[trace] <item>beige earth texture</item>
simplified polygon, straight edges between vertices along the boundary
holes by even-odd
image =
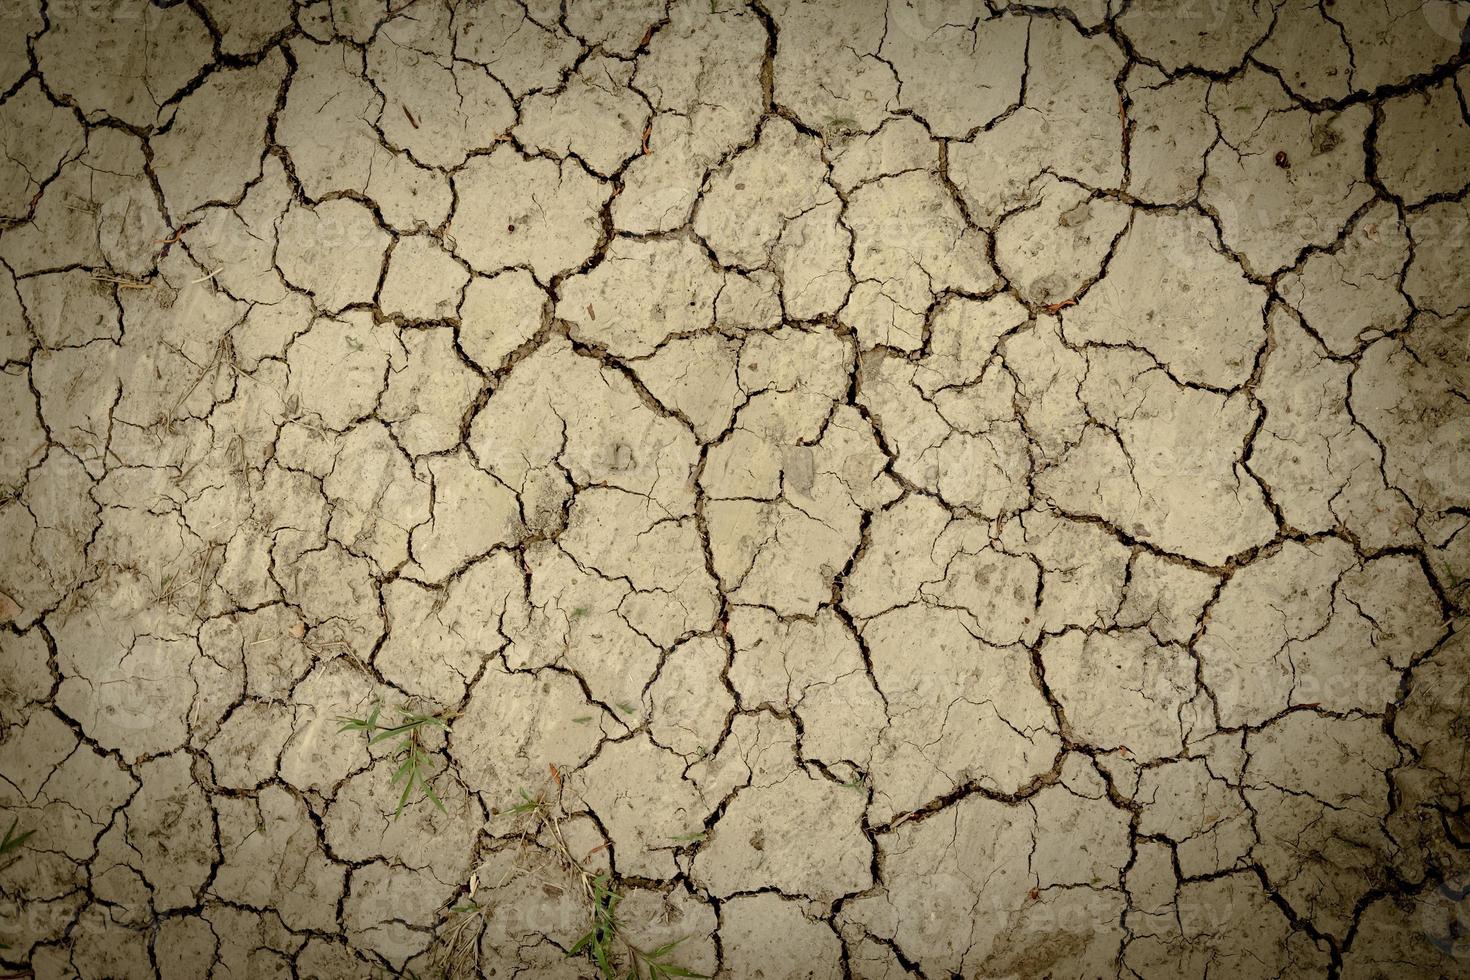
[[[0,978],[323,980],[381,977],[1146,980],[1463,980],[1470,969],[1470,2],[1433,0],[0,0],[0,937]]]

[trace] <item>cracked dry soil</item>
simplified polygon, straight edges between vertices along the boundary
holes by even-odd
[[[552,833],[620,892],[623,929],[644,950],[672,941],[682,968],[728,978],[1470,977],[1470,646],[1459,627],[1470,608],[1470,50],[1466,4],[1441,0],[1082,0],[1032,3],[834,0],[5,0],[0,15],[0,818],[31,834],[0,869],[0,962],[35,977],[592,977],[591,960],[568,956],[592,912],[557,856]],[[415,789],[397,820],[396,746],[337,728],[376,705],[444,713],[448,727],[422,733],[440,809]],[[523,790],[547,810],[511,814]]]

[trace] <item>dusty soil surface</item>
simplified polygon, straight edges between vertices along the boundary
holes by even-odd
[[[593,947],[650,977],[660,964],[728,978],[1463,977],[1470,975],[1470,648],[1458,626],[1470,605],[1470,52],[1466,5],[1445,0],[1082,0],[1028,3],[735,0],[5,0],[0,25],[0,814],[14,845],[0,860],[0,962],[38,977],[594,977]]]

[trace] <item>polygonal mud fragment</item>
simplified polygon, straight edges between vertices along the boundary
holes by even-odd
[[[1300,315],[1333,354],[1348,355],[1380,334],[1395,331],[1407,323],[1412,309],[1400,286],[1400,278],[1410,257],[1405,225],[1392,204],[1378,201],[1354,222],[1339,248],[1311,254],[1298,270],[1286,273],[1277,284],[1280,294]]]
[[[744,710],[770,706],[778,710],[790,709],[802,719],[804,756],[830,764],[842,761],[865,763],[887,720],[886,705],[865,668],[857,638],[830,609],[820,612],[814,620],[783,621],[770,611],[751,607],[735,607],[730,613],[729,628],[735,651],[728,677]]]
[[[1205,104],[1210,81],[1193,75],[1168,79],[1156,71],[1143,66],[1135,66],[1130,73],[1127,90],[1130,102],[1128,113],[1132,128],[1129,144],[1129,190],[1142,200],[1158,203],[1182,203],[1195,198],[1205,165],[1205,157],[1218,135],[1217,126]]]
[[[371,314],[364,311],[349,311],[337,317],[320,317],[313,322],[310,329],[294,339],[286,356],[290,371],[289,402],[302,416],[313,416],[330,429],[342,430],[370,414],[381,396],[391,366],[402,363],[403,356],[396,329],[390,325],[378,326],[373,323]]]
[[[1435,195],[1460,193],[1470,182],[1470,121],[1466,117],[1461,98],[1454,85],[1447,81],[1435,87],[1386,101],[1383,106],[1383,119],[1376,132],[1377,173],[1385,188],[1411,206]]]
[[[1355,106],[1339,111],[1316,113],[1296,106],[1275,78],[1257,70],[1211,88],[1208,104],[1220,127],[1220,140],[1208,154],[1206,174],[1200,186],[1200,204],[1217,215],[1224,244],[1243,256],[1252,272],[1265,276],[1293,263],[1304,247],[1328,245],[1338,237],[1354,213],[1374,196],[1365,178],[1363,136],[1371,115],[1365,106]]]
[[[206,750],[213,764],[214,777],[218,785],[231,789],[256,789],[276,775],[280,754],[294,729],[294,717],[290,708],[266,702],[248,701],[237,707],[221,725],[218,732],[207,744]]]
[[[1134,799],[1142,808],[1138,826],[1140,833],[1164,837],[1173,842],[1181,873],[1188,879],[1230,869],[1245,861],[1256,841],[1251,815],[1239,788],[1213,772],[1204,760],[1188,759],[1144,769]]]
[[[374,648],[383,631],[376,584],[368,561],[353,555],[333,541],[324,547],[307,553],[289,567],[281,570],[281,583],[287,599],[299,608],[309,628],[313,642],[365,656]]]
[[[780,34],[774,60],[773,85],[775,102],[796,114],[806,125],[830,137],[854,131],[871,131],[881,124],[896,95],[899,81],[890,65],[877,55],[886,30],[886,8],[875,4],[811,4],[780,1],[767,7]]]
[[[634,611],[638,599],[627,583],[585,570],[560,548],[547,544],[529,546],[525,559],[531,578],[531,613],[522,628],[509,633],[513,643],[506,652],[506,663],[513,671],[554,665],[574,672],[594,699],[606,705],[630,725],[641,711],[642,693],[659,668],[660,650],[648,636],[636,629],[625,610]],[[683,623],[671,615],[649,621],[672,641],[682,632]],[[592,722],[592,714],[579,714],[578,725]],[[661,613],[673,611],[665,601]]]
[[[714,304],[725,280],[700,248],[685,238],[636,239],[618,238],[608,248],[604,261],[592,269],[569,278],[562,287],[555,314],[572,324],[574,338],[604,346],[615,355],[638,356],[649,354],[670,336],[694,333],[714,324]]]
[[[369,210],[357,202],[340,198],[322,202],[313,208],[292,205],[278,224],[280,240],[276,253],[277,267],[288,282],[312,294],[318,308],[325,312],[334,312],[352,304],[372,302],[383,272],[384,257],[391,240],[389,234],[380,227]]]
[[[1420,570],[1383,558],[1355,570],[1357,563],[1348,544],[1332,538],[1302,544],[1290,541],[1278,552],[1241,570],[1227,582],[1211,611],[1211,619],[1197,646],[1202,680],[1211,691],[1224,725],[1259,724],[1292,705],[1320,706],[1335,711],[1381,711],[1397,690],[1400,670],[1437,639],[1435,603]],[[1395,630],[1373,618],[1392,594],[1411,608],[1420,609]],[[1269,620],[1258,615],[1262,607],[1274,610]]]
[[[1394,716],[1393,736],[1411,749],[1415,760],[1394,774],[1394,785],[1402,797],[1397,812],[1389,818],[1392,833],[1411,857],[1406,863],[1411,875],[1418,876],[1417,864],[1436,857],[1444,866],[1454,867],[1460,862],[1451,829],[1440,820],[1441,807],[1463,805],[1470,756],[1463,733],[1467,694],[1464,671],[1470,650],[1460,633],[1452,635],[1411,673],[1410,689]]]
[[[648,408],[624,376],[574,352],[566,341],[554,340],[520,362],[477,415],[471,427],[469,446],[481,464],[522,497],[526,517],[533,525],[560,511],[570,494],[567,478],[582,486],[598,484],[648,496],[654,506],[675,516],[693,513],[692,473],[696,458],[694,435],[679,421],[662,417]]]
[[[1267,485],[1287,524],[1309,534],[1344,526],[1365,543],[1409,544],[1415,540],[1415,513],[1400,488],[1387,485],[1381,468],[1382,450],[1369,431],[1360,425],[1347,406],[1352,367],[1325,358],[1317,344],[1288,317],[1279,313],[1271,318],[1277,346],[1263,371],[1257,391],[1267,415],[1253,443],[1248,465]]]
[[[1030,186],[1043,169],[1092,187],[1110,188],[1121,183],[1123,176],[1123,122],[1114,80],[1125,62],[1117,46],[1105,33],[1086,38],[1062,18],[1038,18],[1030,23],[1026,48],[1030,65],[1025,83],[1025,105],[966,142],[953,144],[949,152],[951,176],[964,197],[972,218],[987,229],[1007,209],[1031,201]]]
[[[373,660],[385,679],[406,691],[437,705],[461,703],[469,683],[478,675],[485,662],[509,642],[507,635],[526,618],[522,572],[511,555],[502,551],[476,563],[438,593],[402,578],[384,586],[384,602],[390,633]]]
[[[687,221],[706,173],[733,149],[751,139],[765,102],[758,76],[767,43],[766,29],[751,10],[733,5],[711,7],[700,0],[682,0],[669,6],[669,21],[653,37],[632,81],[633,87],[647,96],[655,111],[646,140],[649,151],[634,159],[624,173],[624,188],[610,208],[616,229],[638,233],[672,230]]]
[[[124,923],[129,915],[124,907],[111,908],[95,900],[78,914],[74,927],[85,931],[70,950],[43,951],[35,960],[41,972],[62,975],[74,970],[78,976],[119,977],[145,977],[153,975],[152,961],[149,954],[147,934],[140,929],[127,927],[138,923]]]
[[[99,509],[89,494],[91,484],[82,466],[63,452],[52,450],[38,468],[32,471],[24,492],[0,505],[0,539],[5,545],[4,561],[0,563],[0,594],[6,595],[6,619],[17,628],[28,628],[44,611],[81,582],[86,565],[85,548],[97,530]]]
[[[447,253],[438,241],[428,236],[417,235],[401,238],[393,245],[378,300],[379,307],[388,316],[399,315],[411,320],[433,320],[453,317],[460,306],[464,288],[471,278],[469,273]]]
[[[976,294],[992,288],[997,278],[987,259],[985,235],[966,226],[962,213],[943,185],[928,173],[910,172],[868,183],[851,193],[845,222],[852,230],[854,243],[851,271],[857,282],[839,316],[856,330],[865,348],[882,345],[910,351],[921,348],[926,313],[938,293],[950,289]]]
[[[1036,826],[1035,846],[1028,863],[1040,890],[1081,886],[1094,889],[1115,888],[1121,883],[1121,871],[1130,861],[1130,817],[1126,810],[1110,803],[1095,770],[1088,769],[1092,781],[1078,778],[1081,793],[1064,786],[1048,787],[1036,795],[1030,803],[1035,812]],[[1069,767],[1078,756],[1068,756],[1063,771],[1064,779],[1069,775]]]
[[[568,790],[594,813],[616,849],[619,874],[666,880],[675,874],[674,849],[702,831],[704,818],[715,805],[705,801],[693,783],[683,779],[684,760],[637,734],[629,739],[607,745],[571,779]]]
[[[483,66],[506,87],[515,99],[535,90],[553,87],[577,55],[579,44],[557,31],[549,30],[529,17],[519,4],[492,3],[479,5],[460,12],[456,20],[456,53],[460,58]]]
[[[290,958],[304,940],[288,931],[279,914],[273,910],[261,912],[211,903],[203,912],[210,935],[216,939],[217,947],[213,955],[214,966],[221,972],[282,980],[290,975]]]
[[[120,308],[113,284],[100,281],[86,271],[78,269],[52,273],[45,273],[19,279],[16,286],[26,320],[41,346],[53,349],[82,346],[99,339],[117,340],[121,337]]]
[[[224,69],[211,75],[200,88],[182,100],[166,133],[151,139],[152,163],[171,214],[178,221],[208,202],[236,202],[249,183],[261,175],[260,164],[269,117],[274,110],[288,66],[279,52],[273,51],[256,66],[236,70]]]
[[[1030,21],[1017,17],[982,18],[969,22],[948,22],[947,11],[907,1],[888,7],[888,20],[879,53],[902,82],[895,101],[927,122],[936,136],[964,139],[976,129],[994,121],[1021,100]],[[952,5],[973,15],[976,11],[967,4]]]
[[[852,235],[838,221],[840,206],[834,190],[825,182],[826,168],[818,141],[800,134],[786,121],[778,118],[766,124],[756,145],[737,156],[729,169],[712,179],[695,210],[694,231],[710,245],[721,264],[745,269],[772,268],[780,280],[786,313],[790,319],[807,319],[838,310],[852,281],[846,267]]]
[[[366,52],[366,73],[385,98],[378,122],[391,144],[403,148],[415,160],[431,167],[452,168],[462,166],[471,151],[488,146],[515,123],[515,109],[503,86],[482,67],[450,57],[454,29],[448,4],[420,4],[412,16],[393,19],[377,34]]]
[[[1123,750],[1143,762],[1179,754],[1186,733],[1181,730],[1181,708],[1195,695],[1194,661],[1183,648],[1160,645],[1143,631],[1085,633],[1073,630],[1047,639],[1041,653],[1047,684],[1059,703],[1076,740],[1102,750]]]
[[[488,274],[516,266],[526,266],[543,283],[584,263],[593,253],[602,235],[600,214],[612,191],[572,158],[559,163],[543,158],[523,159],[509,144],[502,144],[490,155],[476,157],[454,175],[458,203],[448,229],[458,255],[477,271]]]
[[[999,793],[1013,793],[1051,766],[1059,749],[1052,712],[1030,677],[1028,654],[1020,647],[995,648],[971,636],[960,613],[911,605],[879,617],[862,627],[862,636],[871,656],[874,677],[890,718],[873,753],[870,772],[873,790],[870,817],[876,823],[927,805],[938,798],[974,784]],[[913,645],[916,629],[926,637],[917,651]]]
[[[1386,884],[1384,863],[1392,847],[1380,819],[1390,811],[1389,788],[1383,772],[1400,762],[1400,752],[1374,718],[1334,718],[1294,711],[1246,739],[1250,759],[1244,777],[1247,799],[1255,812],[1260,841],[1253,853],[1269,880],[1295,909],[1316,927],[1340,939],[1350,927],[1357,903],[1374,888]]]
[[[403,331],[401,335],[407,363],[403,370],[391,371],[376,415],[389,424],[397,441],[413,457],[450,450],[459,443],[465,418],[482,385],[481,377],[463,362],[454,347],[452,330],[446,327]]]
[[[452,898],[452,888],[435,880],[427,870],[376,860],[352,871],[342,909],[342,919],[349,943],[390,964],[394,971],[406,971],[408,962],[428,949],[433,940],[431,931],[438,907]]]
[[[938,164],[938,146],[922,124],[908,116],[888,119],[874,134],[858,133],[836,143],[828,142],[828,158],[832,161],[831,180],[836,187],[847,194],[863,183],[885,176],[892,176],[911,170],[934,170]]]
[[[1056,466],[1037,475],[1037,490],[1066,514],[1095,516],[1169,551],[1215,565],[1232,555],[1267,542],[1275,532],[1275,522],[1258,485],[1238,461],[1237,453],[1255,421],[1256,411],[1243,393],[1227,396],[1178,386],[1138,355],[1121,351],[1093,352],[1081,394],[1095,420]]]
[[[336,905],[343,892],[344,871],[322,853],[317,830],[304,804],[290,792],[278,786],[266,786],[256,799],[223,798],[218,801],[221,862],[211,885],[211,891],[224,900],[257,907],[270,906],[278,912],[288,927],[298,930],[314,929],[336,931]]]
[[[27,802],[34,800],[57,766],[70,755],[78,743],[76,736],[60,717],[48,710],[40,709],[23,716],[17,715],[17,723],[8,729],[3,744],[5,752],[0,771],[7,783]]]
[[[206,269],[214,272],[214,282],[237,298],[263,305],[251,309],[257,325],[280,320],[290,321],[298,310],[306,306],[306,296],[289,292],[274,264],[278,232],[277,223],[293,196],[282,162],[275,156],[267,156],[262,165],[260,179],[246,191],[240,203],[233,207],[215,206],[203,208],[194,217],[195,223],[188,228],[184,248]],[[248,364],[263,353],[278,354],[284,345],[251,336],[259,326],[237,337],[237,351]],[[286,326],[282,323],[270,332],[273,341]]]
[[[926,496],[911,495],[876,513],[869,523],[866,546],[844,581],[841,604],[860,621],[927,599],[952,598],[966,578],[975,585],[988,585],[988,575],[976,572],[996,572],[1013,590],[969,590],[983,610],[1001,613],[996,622],[977,620],[973,609],[965,619],[974,629],[996,635],[998,644],[1017,639],[1035,599],[1036,568],[1025,560],[989,550],[984,524],[957,518],[939,502]],[[962,554],[970,560],[960,564],[971,575],[947,579],[952,562]]]
[[[57,705],[78,721],[84,731],[101,745],[122,751],[127,758],[181,748],[187,741],[188,712],[196,690],[187,670],[195,649],[192,641],[171,641],[145,636],[105,646],[99,643],[90,652],[69,646],[69,654],[58,663],[64,676],[56,694]]]
[[[425,897],[452,888],[469,877],[470,845],[484,819],[479,803],[442,765],[442,737],[430,734],[425,749],[431,759],[424,777],[443,803],[443,810],[416,789],[398,810],[404,788],[401,781],[395,785],[393,773],[400,766],[390,746],[373,764],[353,774],[339,788],[322,817],[323,842],[338,860],[360,862],[380,858],[395,864],[411,865],[422,877]],[[364,758],[368,753],[366,739],[349,737]]]
[[[211,40],[206,27],[189,6],[162,7],[142,0],[105,0],[100,6],[64,3],[51,12],[49,29],[34,44],[36,59],[49,87],[63,97],[74,100],[92,122],[109,117],[135,127],[152,127],[165,113],[164,108],[210,59]]]
[[[118,276],[134,279],[148,276],[156,265],[160,239],[170,237],[147,175],[141,140],[120,129],[104,127],[91,130],[84,153],[63,165],[34,208],[29,222],[7,230],[0,238],[0,257],[16,276],[71,266],[108,267]]]
[[[275,136],[289,155],[307,198],[318,200],[335,191],[354,191],[365,195],[378,205],[387,224],[400,230],[439,226],[451,211],[452,195],[448,179],[385,147],[370,122],[387,108],[364,74],[362,53],[340,45],[319,45],[297,40],[289,46],[296,63],[285,106],[278,118]]]
[[[199,916],[189,915],[164,920],[160,925],[152,946],[153,957],[160,975],[184,977],[207,977],[218,953],[218,941],[207,920]]]
[[[644,43],[653,30],[665,17],[665,5],[657,0],[628,0],[618,3],[610,3],[605,0],[567,0],[565,20],[567,28],[589,46],[598,46],[613,55],[626,57],[634,54]]]
[[[1015,416],[1015,381],[993,354],[998,338],[1025,323],[1026,311],[1008,296],[982,301],[958,298],[946,301],[932,317],[928,353],[917,363],[879,350],[864,355],[859,366],[858,402],[870,411],[878,431],[897,458],[894,468],[898,476],[938,494],[948,505],[965,507],[978,514],[993,516],[1020,509],[1026,503],[1024,490],[1031,464],[1025,434]]]
[[[492,664],[471,690],[465,707],[450,729],[448,750],[469,790],[480,793],[490,806],[515,798],[520,787],[531,791],[546,779],[548,764],[568,773],[581,767],[593,753],[602,739],[602,725],[613,723],[599,708],[587,703],[577,682],[571,674],[553,670],[510,673]]]
[[[644,497],[612,489],[591,488],[580,493],[572,504],[561,545],[579,567],[616,584],[617,591],[625,593],[617,611],[635,631],[661,646],[669,646],[684,636],[711,628],[718,608],[714,584],[706,569],[705,554],[696,523],[690,518],[675,520]]]
[[[46,22],[43,16],[40,0],[18,0],[7,11],[10,26],[0,39],[0,90],[9,91],[30,68],[28,41],[45,30]]]
[[[1122,896],[1085,889],[1041,892],[1038,878],[1013,855],[1030,853],[1036,843],[1037,817],[1030,805],[1013,806],[972,795],[922,819],[908,821],[879,836],[880,866],[884,868],[884,889],[846,904],[843,913],[875,936],[889,941],[928,974],[1025,975],[1032,963],[1042,970],[1054,965],[1067,975],[1087,976],[1117,950],[1118,937],[1113,937]],[[1107,808],[1105,800],[1091,805]]]
[[[1123,951],[1123,964],[1138,975],[1145,977],[1227,975],[1248,980],[1303,980],[1324,975],[1330,962],[1326,943],[1313,940],[1306,932],[1298,929],[1281,909],[1272,902],[1253,873],[1245,872],[1181,884],[1176,909],[1129,937]]]
[[[1390,485],[1401,490],[1418,509],[1442,512],[1465,502],[1466,487],[1463,477],[1467,428],[1470,422],[1457,393],[1467,390],[1464,360],[1456,354],[1457,337],[1463,334],[1464,314],[1450,320],[1422,314],[1411,329],[1398,338],[1378,340],[1365,351],[1353,376],[1349,403],[1355,419],[1369,431],[1384,448],[1383,469]]]
[[[16,281],[9,269],[0,262],[0,364],[24,358],[34,346],[34,340],[26,322],[25,314],[17,292]]]
[[[842,945],[829,924],[807,917],[799,903],[777,894],[765,893],[734,898],[721,906],[719,935],[725,968],[734,976],[765,977],[787,976],[815,980],[834,980],[842,976]]]
[[[1126,627],[1144,627],[1162,643],[1185,643],[1191,638],[1207,603],[1213,598],[1220,582],[1216,576],[1182,563],[1174,562],[1145,551],[1135,553],[1132,559],[1126,596],[1118,611],[1118,625]]]
[[[735,701],[725,686],[721,676],[727,660],[726,648],[715,637],[695,637],[674,648],[663,661],[647,695],[651,708],[648,727],[653,742],[688,758],[704,755],[718,742]]]
[[[280,775],[287,785],[303,791],[329,792],[352,772],[367,763],[360,746],[339,735],[340,719],[347,716],[361,717],[370,711],[374,703],[372,681],[345,657],[330,659],[325,660],[293,689],[295,728],[281,756]],[[325,653],[336,653],[336,648],[328,647]]]
[[[326,26],[332,35],[362,44],[366,43],[388,19],[388,0],[326,0],[324,15],[329,22]]]
[[[1029,900],[1006,917],[1004,929],[978,967],[979,975],[1024,976],[1033,971],[1055,971],[1052,975],[1105,976],[1113,969],[1124,933],[1118,919],[1125,902],[1117,888],[1042,889],[1034,902]]]
[[[862,510],[885,502],[898,492],[883,472],[886,461],[867,420],[845,405],[834,414],[821,441],[815,447],[795,446],[783,453],[774,475],[779,485],[753,489],[752,498],[722,499],[727,494],[710,488],[711,501],[705,506],[712,564],[726,592],[734,601],[768,606],[783,612],[808,615],[831,596],[831,585],[859,545]],[[754,423],[747,411],[741,415],[741,427]],[[779,435],[770,433],[771,443],[781,445]],[[736,464],[733,459],[726,465],[733,470]],[[719,448],[737,446],[732,441]]]
[[[1130,551],[1105,529],[1086,522],[1063,519],[1043,510],[1022,512],[1019,520],[1005,522],[998,550],[1013,556],[1030,555],[1040,568],[1034,624],[1043,632],[1054,632],[1069,626],[1088,628],[1110,624],[1121,600]],[[1024,609],[1019,623],[1013,618],[1012,636],[1029,640],[1034,634],[1029,609]],[[1011,579],[1030,583],[1023,562],[1013,559],[1004,563]],[[988,564],[1001,564],[996,556]],[[986,578],[981,588],[995,580]],[[977,573],[985,563],[976,563]]]
[[[555,94],[538,93],[527,98],[520,108],[520,119],[512,133],[521,144],[559,157],[573,154],[594,173],[609,178],[642,149],[642,138],[650,115],[647,102],[627,87],[634,70],[631,65],[612,58],[594,57],[585,61]]]
[[[1129,212],[1125,206],[1104,198],[1094,198],[1080,187],[1051,180],[1035,192],[1036,206],[1010,215],[995,230],[996,265],[1026,301],[1049,306],[1071,299],[1087,281],[1097,276],[1113,244],[1128,222]]]
[[[31,80],[0,106],[0,153],[5,161],[0,164],[0,217],[17,220],[27,214],[45,183],[55,176],[64,161],[80,153],[85,143],[85,131],[70,110],[55,105],[48,100],[38,81]]]
[[[353,427],[345,436],[321,488],[332,505],[330,533],[334,539],[358,553],[369,555],[383,570],[399,567],[408,559],[408,539],[413,527],[430,516],[431,489],[427,481],[416,478],[411,464],[383,424],[372,419]]]
[[[141,786],[125,811],[125,840],[140,873],[149,884],[153,906],[159,911],[195,905],[216,857],[213,817],[205,795],[192,778],[189,755],[176,754],[148,761],[138,768]]]
[[[1352,55],[1354,90],[1370,92],[1384,85],[1398,84],[1425,73],[1435,66],[1450,59],[1460,47],[1467,16],[1461,4],[1414,0],[1386,0],[1382,4],[1348,5],[1333,11],[1333,19],[1338,22]]]
[[[1183,10],[1163,0],[1144,0],[1131,6],[1118,19],[1118,26],[1130,40],[1140,57],[1172,74],[1182,68],[1195,68],[1222,73],[1242,63],[1248,51],[1263,39],[1273,24],[1273,10],[1268,4],[1205,4]]]
[[[1418,308],[1448,317],[1456,316],[1470,306],[1470,276],[1454,256],[1456,244],[1463,240],[1470,223],[1470,200],[1436,202],[1408,216],[1408,229],[1413,251],[1404,279],[1404,290]]]
[[[1205,219],[1143,212],[1137,215],[1119,244],[1106,274],[1074,308],[1063,311],[1063,331],[1073,344],[1096,342],[1144,347],[1183,382],[1228,388],[1240,385],[1249,376],[1264,339],[1262,317],[1267,292],[1246,280],[1235,263],[1218,251],[1213,230]]]
[[[1341,25],[1333,12],[1314,0],[1291,0],[1276,8],[1275,24],[1270,34],[1253,52],[1256,59],[1279,70],[1285,83],[1292,92],[1315,101],[1344,98],[1351,91],[1354,72],[1354,52],[1348,47]]]
[[[462,451],[452,456],[426,458],[417,468],[421,477],[426,476],[432,488],[433,509],[431,518],[413,529],[409,547],[414,560],[407,570],[410,575],[432,582],[442,581],[455,570],[498,547],[515,543],[524,533],[518,499],[515,493],[503,483],[477,466],[467,453]]]
[[[718,897],[772,886],[784,895],[807,896],[826,906],[842,896],[866,889],[871,883],[872,847],[861,828],[865,798],[862,790],[799,770],[769,785],[745,787],[729,802],[696,856],[693,879]],[[810,847],[809,831],[818,824],[827,828],[821,849]]]
[[[1038,461],[1053,461],[1080,439],[1089,417],[1077,394],[1088,369],[1085,355],[1065,345],[1060,333],[1060,322],[1055,316],[1043,315],[1031,323],[1010,331],[1000,340],[999,348],[1016,385],[1017,405],[1025,422],[1033,456]]]
[[[727,429],[737,408],[747,397],[741,389],[737,375],[737,361],[741,347],[736,342],[717,334],[701,334],[690,338],[668,340],[648,358],[630,364],[640,380],[664,406],[687,418],[701,442],[709,442]]]
[[[10,666],[8,675],[0,679],[0,705],[11,718],[23,717],[25,707],[45,699],[49,695],[53,681],[50,670],[49,655],[44,636],[37,630],[19,634],[8,632],[0,634],[0,654]],[[32,757],[26,756],[26,765],[36,765]]]
[[[728,169],[711,180],[696,211],[693,228],[709,244],[722,264],[755,268],[763,265],[787,223],[798,215],[837,199],[834,191],[825,184],[826,167],[821,158],[821,142],[798,132],[790,123],[778,117],[764,124],[754,146],[737,154]]]
[[[1421,976],[1425,977],[1452,976],[1463,967],[1464,959],[1470,951],[1460,925],[1465,900],[1463,878],[1455,878],[1438,884],[1429,883],[1412,896],[1379,898],[1360,913],[1352,942],[1343,954],[1342,977],[1346,980],[1384,980],[1391,977]]]
[[[365,972],[375,968],[376,964],[368,962],[363,951],[357,950],[340,940],[335,941],[313,936],[305,942],[294,963],[299,974],[325,980],[352,980]]]
[[[460,349],[484,371],[493,372],[501,369],[506,358],[529,340],[541,329],[548,305],[548,297],[528,271],[517,269],[506,271],[492,277],[473,277],[465,288],[459,311],[461,322],[458,334]]]
[[[239,56],[253,53],[263,48],[274,38],[292,26],[294,6],[289,0],[202,0],[210,20],[221,33],[221,50],[226,54]]]
[[[47,438],[41,423],[36,399],[31,391],[25,374],[19,370],[7,370],[0,374],[0,426],[8,434],[4,445],[0,445],[0,485],[17,492],[24,484],[28,471],[45,457]]]

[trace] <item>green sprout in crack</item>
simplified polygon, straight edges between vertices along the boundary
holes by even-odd
[[[361,732],[369,736],[369,746],[392,739],[400,740],[393,758],[399,763],[390,783],[395,787],[402,783],[402,790],[394,815],[395,821],[399,818],[416,787],[441,811],[448,812],[426,777],[432,766],[432,759],[423,744],[423,731],[428,728],[447,728],[445,713],[418,713],[405,707],[398,708],[399,719],[396,724],[387,724],[381,719],[382,705],[377,705],[365,718],[339,717],[339,732]]]
[[[585,954],[596,964],[601,980],[662,980],[666,978],[691,978],[703,976],[671,962],[669,958],[682,940],[677,939],[652,950],[644,950],[630,943],[624,936],[617,915],[617,908],[622,896],[613,890],[605,873],[593,877],[588,886],[593,909],[593,920],[590,928],[569,950],[568,956]],[[625,972],[615,965],[615,949],[620,944],[628,950],[630,964]]]
[[[0,841],[0,866],[14,855],[36,831],[33,829],[24,831],[18,834],[15,833],[19,819],[13,818],[11,824]]]
[[[35,832],[34,828],[17,834],[18,818],[13,818],[11,824],[0,841],[0,868],[7,867],[17,856],[17,852]],[[0,943],[0,949],[6,949],[10,948],[7,943]]]
[[[591,921],[586,932],[575,941],[566,954],[570,957],[585,956],[595,964],[600,980],[668,980],[672,978],[707,978],[672,961],[671,957],[684,938],[676,939],[653,949],[643,949],[627,936],[617,910],[623,897],[615,890],[608,873],[591,871],[572,852],[562,831],[562,814],[541,794],[534,796],[521,788],[520,801],[500,812],[534,820],[536,826],[545,830],[550,845],[565,870],[578,880],[582,894],[590,906]]]

